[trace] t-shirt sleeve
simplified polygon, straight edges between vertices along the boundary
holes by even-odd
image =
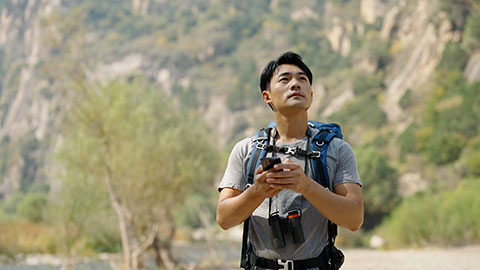
[[[246,189],[246,185],[244,167],[244,163],[248,153],[248,146],[250,142],[249,138],[246,138],[235,145],[229,157],[227,167],[218,188],[219,192],[224,188],[231,188],[240,190],[244,191]]]
[[[338,144],[337,161],[337,165],[335,177],[334,179],[333,186],[343,183],[357,183],[362,187],[362,183],[359,175],[358,168],[355,155],[351,146],[346,142],[342,140],[337,140]]]

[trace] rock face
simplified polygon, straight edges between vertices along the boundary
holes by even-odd
[[[443,19],[438,28],[428,20],[437,14],[428,9],[429,1],[419,1],[415,11],[398,23],[398,40],[404,48],[408,48],[400,56],[395,59],[393,65],[397,65],[398,70],[396,74],[393,74],[392,79],[387,88],[385,100],[383,104],[383,108],[390,123],[398,123],[406,120],[406,115],[399,105],[399,102],[409,88],[413,88],[418,86],[430,79],[436,66],[441,59],[443,51],[447,42],[453,38],[452,27],[448,20]]]
[[[465,69],[464,73],[469,83],[472,83],[480,81],[480,52],[478,52],[473,55],[470,58]]]
[[[135,73],[139,73],[142,66],[145,61],[143,56],[138,53],[134,54],[130,54],[117,61],[111,63],[105,64],[98,64],[97,68],[93,74],[91,79],[95,81],[110,81],[130,75]],[[168,73],[167,76],[166,80],[168,80]]]
[[[380,37],[385,40],[389,39],[393,28],[395,26],[397,18],[398,15],[400,10],[397,6],[395,6],[390,10],[388,12],[384,18],[382,28],[380,33]]]
[[[37,75],[35,69],[40,62],[44,54],[42,40],[41,18],[47,15],[58,5],[58,1],[43,0],[43,1],[30,0],[28,1],[14,1],[0,11],[0,50],[16,61],[17,68],[8,70],[3,78],[0,94],[0,104],[4,109],[0,110],[0,116],[2,120],[0,124],[0,139],[3,143],[1,147],[10,153],[10,164],[6,169],[4,177],[0,183],[0,197],[8,196],[20,188],[20,179],[24,178],[27,171],[32,170],[34,174],[42,169],[40,163],[32,164],[34,156],[43,152],[48,148],[47,144],[40,146],[52,132],[50,129],[55,126],[56,118],[51,114],[57,103],[56,97],[51,95],[47,92],[48,82]],[[34,142],[33,153],[18,151],[15,145],[23,144],[29,141]]]
[[[332,50],[343,56],[345,61],[352,61],[354,69],[364,75],[376,75],[378,71],[385,72],[385,91],[379,99],[390,123],[402,130],[411,120],[409,114],[399,106],[399,102],[409,89],[413,91],[430,79],[448,41],[459,41],[460,33],[454,33],[447,16],[437,10],[437,0],[398,1],[361,0],[357,10],[346,16],[341,4],[326,0],[322,9],[320,4],[309,7],[297,6],[286,13],[293,22],[300,24],[316,21],[319,25],[318,38],[327,40]],[[61,119],[59,112],[64,103],[61,95],[52,92],[52,79],[43,77],[37,67],[51,57],[42,39],[44,28],[42,19],[58,9],[61,4],[61,0],[10,0],[8,4],[0,4],[0,65],[8,66],[4,73],[0,70],[0,151],[0,173],[0,198],[7,196],[22,188],[21,179],[25,178],[26,171],[32,170],[35,181],[45,181],[45,159],[56,139]],[[134,51],[135,44],[115,55],[100,56],[90,69],[85,71],[91,80],[108,81],[136,74],[147,74],[170,98],[179,86],[189,90],[190,85],[197,85],[195,74],[185,74],[169,66],[163,66],[148,57],[146,52]],[[218,144],[224,147],[235,134],[252,134],[257,130],[252,127],[258,118],[270,119],[272,115],[268,108],[259,106],[243,111],[230,112],[225,98],[219,90],[216,95],[202,95],[204,101],[198,110],[210,125],[213,134],[219,134]],[[330,83],[314,81],[314,101],[310,113],[314,117],[328,117],[356,98],[355,93],[348,81],[350,75],[346,73],[345,78],[338,79],[341,85],[335,86],[334,93],[329,93]],[[232,38],[227,27],[211,24],[212,36],[203,36],[199,33],[191,32],[191,42],[199,44],[193,52],[194,58],[188,61],[206,64],[199,69],[212,69],[209,62],[217,56],[222,46],[216,45],[213,36],[220,36],[222,41]],[[289,41],[282,24],[274,20],[267,21],[263,24],[271,24],[275,27],[263,28],[255,35],[263,36],[270,51],[247,52],[254,54],[258,70],[275,55],[288,49]],[[382,65],[380,56],[364,48],[357,49],[364,44],[364,38],[390,44],[391,57],[386,68]],[[480,81],[480,51],[470,57],[464,73],[470,83]],[[161,0],[132,0],[127,3],[134,13],[140,16],[148,13]],[[270,10],[274,12],[283,8],[282,1],[270,1]],[[30,152],[22,152],[20,146],[28,143],[35,145]],[[10,156],[8,166],[1,167],[7,151]],[[227,82],[217,88],[230,87],[228,77]],[[96,39],[95,33],[87,37],[92,40]],[[161,52],[171,57],[169,52]],[[312,46],[309,42],[304,46]]]
[[[343,26],[339,24],[335,24],[327,33],[327,39],[328,39],[333,50],[337,52],[340,52],[342,56],[346,56],[350,53],[351,47],[351,43],[349,38],[347,32]]]
[[[349,89],[344,90],[339,96],[334,98],[322,113],[322,117],[327,117],[340,110],[346,104],[351,101],[355,98],[355,95],[353,90],[351,86],[347,88]]]
[[[360,10],[361,14],[366,23],[370,24],[374,23],[377,17],[377,10],[376,12],[377,4],[377,0],[363,0],[361,1]]]

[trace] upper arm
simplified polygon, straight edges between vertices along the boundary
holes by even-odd
[[[248,153],[248,149],[250,142],[248,138],[237,143],[232,150],[230,154],[225,172],[221,181],[217,189],[220,191],[227,189],[246,190],[246,185],[244,167],[245,159]]]
[[[235,197],[241,194],[242,192],[242,191],[237,189],[231,188],[223,188],[220,192],[219,198],[218,200],[218,204],[219,204],[223,201],[227,199]]]
[[[348,182],[346,183],[339,184],[334,187],[334,193],[345,197],[356,202],[363,210],[363,198],[362,189],[359,183],[350,183]]]
[[[333,179],[332,184],[334,188],[339,184],[350,183],[358,184],[361,188],[362,185],[359,173],[355,155],[351,146],[346,142],[342,140],[338,139],[334,139],[331,151],[331,153],[336,161],[335,165],[332,172]]]

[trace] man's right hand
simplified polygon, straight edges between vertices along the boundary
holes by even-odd
[[[217,222],[222,229],[227,229],[239,224],[249,217],[256,208],[267,198],[271,198],[280,192],[282,188],[276,188],[266,182],[266,175],[268,171],[264,172],[262,167],[260,165],[255,172],[254,183],[253,185],[244,191],[232,188],[225,188],[221,190],[217,206]]]

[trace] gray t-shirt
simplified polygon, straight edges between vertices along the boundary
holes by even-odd
[[[300,260],[318,257],[327,243],[327,219],[300,194],[289,190],[284,190],[272,198],[271,208],[269,212],[269,198],[265,199],[259,207],[252,213],[249,230],[249,239],[256,255],[262,257],[270,259],[287,259]],[[327,164],[329,177],[331,185],[330,190],[336,185],[349,182],[361,184],[354,153],[350,145],[341,139],[333,138],[327,150]],[[252,149],[254,136],[251,136],[237,143],[231,152],[226,170],[218,189],[231,188],[243,191],[246,189],[245,170],[245,163]],[[301,221],[306,242],[299,244],[294,243],[291,235],[285,234],[286,247],[277,249],[273,245],[271,229],[268,223],[269,213],[279,212],[280,217],[286,217],[289,211],[301,209]],[[288,158],[304,168],[307,176],[312,177],[309,161],[305,167],[305,158],[278,153],[268,153],[267,157],[274,155],[280,157],[282,161]],[[310,139],[306,136],[300,140],[289,143],[275,143],[279,147],[299,147],[306,150]],[[313,128],[311,139],[319,131]]]

